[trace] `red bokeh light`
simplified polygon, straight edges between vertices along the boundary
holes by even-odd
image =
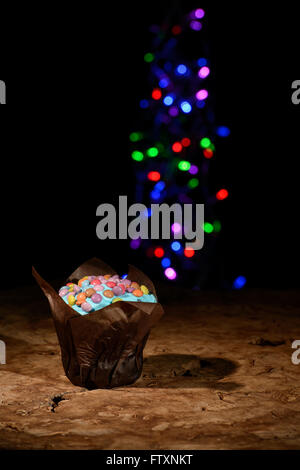
[[[205,158],[209,159],[213,157],[213,151],[210,149],[208,148],[204,150],[203,153]]]
[[[222,200],[226,199],[227,198],[229,194],[227,190],[226,189],[222,189],[218,191],[216,195],[216,198],[221,201]]]
[[[181,145],[182,143],[183,147],[187,147],[191,145],[191,140],[188,138],[183,138],[181,141]]]
[[[155,247],[154,254],[157,258],[162,258],[164,255],[164,251],[162,247],[157,247],[156,249]]]
[[[181,143],[179,142],[175,142],[172,146],[172,148],[173,152],[178,153],[182,151],[182,147],[183,148]]]
[[[153,90],[152,93],[152,98],[155,100],[160,100],[162,96],[162,93],[160,89],[158,88],[157,88]]]
[[[146,256],[149,258],[153,257],[154,255],[154,248],[152,247],[148,247],[150,248],[147,248],[146,252]]]
[[[175,35],[177,35],[181,33],[182,31],[182,30],[181,26],[177,25],[174,25],[172,29],[172,33]]]
[[[148,179],[151,181],[156,182],[160,180],[161,176],[159,172],[155,171],[152,171],[148,173]]]
[[[184,255],[188,258],[190,258],[194,256],[195,252],[192,248],[186,248],[184,251]]]

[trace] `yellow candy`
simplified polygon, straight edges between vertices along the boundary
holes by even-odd
[[[119,302],[117,301],[122,301],[122,299],[118,298],[116,298],[112,300],[112,303]]]
[[[69,295],[68,298],[68,302],[70,306],[71,304],[71,306],[75,304],[76,300],[74,296],[73,295]]]
[[[141,285],[140,288],[141,291],[146,295],[148,295],[149,294],[149,290],[145,285]]]

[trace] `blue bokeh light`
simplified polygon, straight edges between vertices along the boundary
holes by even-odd
[[[179,75],[184,75],[186,74],[188,69],[187,68],[184,64],[181,64],[177,66],[176,71]]]
[[[165,183],[163,181],[159,181],[155,186],[155,190],[160,191],[162,191],[165,187]]]
[[[197,63],[199,67],[206,66],[207,64],[207,60],[204,58],[199,58],[197,62]]]
[[[161,196],[160,191],[154,189],[153,192],[152,190],[150,195],[153,200],[157,200],[160,199]]]
[[[187,114],[191,112],[192,111],[192,107],[190,103],[187,101],[183,101],[180,105],[181,108],[183,112]]]
[[[142,99],[140,102],[140,107],[143,109],[145,109],[149,107],[149,101],[145,99]]]
[[[165,88],[169,85],[169,81],[168,78],[165,77],[163,78],[159,81],[159,87],[161,88]]]
[[[228,127],[224,126],[219,126],[217,129],[217,135],[219,135],[221,137],[227,137],[229,136],[231,131],[230,130]]]
[[[169,106],[173,104],[174,100],[172,96],[168,95],[164,98],[163,103],[167,106]]]
[[[176,252],[180,251],[181,249],[181,245],[178,241],[174,241],[171,245],[172,250]]]
[[[166,268],[170,266],[171,264],[171,260],[168,258],[166,257],[162,259],[161,264],[164,268]]]
[[[234,280],[233,284],[233,288],[236,289],[240,289],[244,287],[247,281],[245,277],[243,276],[239,276]]]

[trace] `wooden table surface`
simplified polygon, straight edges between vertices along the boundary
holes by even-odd
[[[193,292],[163,287],[159,290],[166,314],[152,331],[144,352],[145,361],[142,376],[135,384],[117,389],[89,391],[72,385],[64,375],[60,357],[60,351],[47,301],[37,286],[2,293],[0,305],[0,339],[6,342],[8,363],[0,366],[0,449],[254,449],[300,449],[300,365],[294,365],[291,360],[293,340],[300,339],[300,296],[297,292],[245,291],[227,293],[205,292]]]

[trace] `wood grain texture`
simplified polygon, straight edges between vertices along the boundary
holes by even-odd
[[[300,298],[297,292],[283,292],[245,291],[230,293],[207,293],[189,292],[162,286],[158,289],[158,295],[165,309],[165,315],[151,333],[144,352],[145,361],[142,375],[134,385],[109,390],[88,390],[72,385],[64,375],[57,338],[47,301],[37,287],[4,292],[0,300],[0,339],[5,341],[7,348],[7,365],[0,365],[0,449],[296,449],[300,447],[300,367],[291,363],[292,341],[300,338]]]

